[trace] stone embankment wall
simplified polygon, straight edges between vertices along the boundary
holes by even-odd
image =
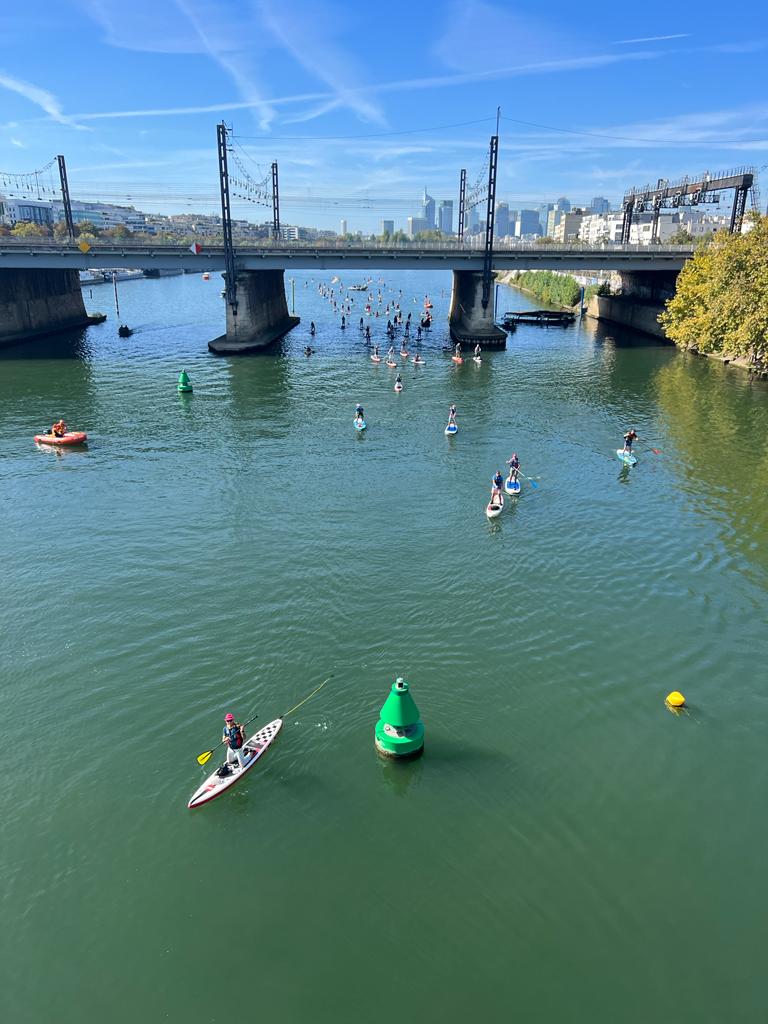
[[[0,271],[0,346],[15,343],[26,339],[67,329],[87,326],[90,322],[84,307],[78,272],[74,270],[24,270],[8,269]]]

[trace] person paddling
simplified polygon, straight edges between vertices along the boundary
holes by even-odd
[[[511,457],[507,462],[509,469],[509,479],[517,482],[520,463],[517,453],[513,453]]]
[[[481,348],[480,344],[479,343],[475,345],[474,353],[474,357],[476,358],[480,358],[482,349]]]
[[[456,415],[457,409],[455,404],[451,404],[449,409],[448,420],[448,424],[456,424]]]
[[[638,436],[633,427],[624,434],[624,445],[623,452],[627,454],[631,454],[634,441],[638,440]]]
[[[227,747],[227,764],[239,763],[240,767],[244,767],[245,762],[242,752],[242,748],[245,742],[246,736],[244,726],[236,722],[234,715],[230,712],[225,715],[224,727],[223,731],[222,740]]]
[[[501,489],[496,485],[495,480],[492,489],[489,505],[499,507],[503,506],[503,497]]]
[[[499,470],[497,470],[492,480],[494,488],[500,492],[504,482],[504,478]]]
[[[314,322],[311,322],[310,327],[310,333],[313,337],[314,336],[316,332],[316,330]]]
[[[61,419],[52,425],[50,433],[57,437],[64,437],[67,431],[67,426],[64,420]]]

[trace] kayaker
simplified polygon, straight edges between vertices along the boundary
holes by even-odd
[[[66,434],[67,430],[67,426],[64,420],[60,419],[58,422],[54,423],[51,428],[50,433],[57,437],[62,437]]]
[[[632,446],[635,440],[638,440],[638,436],[633,427],[624,434],[624,453],[631,454]]]
[[[513,453],[511,457],[507,462],[509,469],[509,476],[513,481],[517,481],[520,464],[517,453]]]
[[[225,715],[225,722],[223,731],[222,740],[227,745],[227,764],[239,763],[242,768],[245,762],[241,750],[246,738],[245,731],[245,727],[235,721],[234,715],[230,712]]]
[[[504,480],[502,475],[498,469],[494,476],[492,481],[494,488],[500,491],[503,486]]]

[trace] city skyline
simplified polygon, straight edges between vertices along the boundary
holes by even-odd
[[[64,0],[35,11],[1,15],[0,90],[3,102],[0,168],[11,172],[32,171],[60,152],[66,154],[73,198],[131,204],[148,212],[213,214],[217,203],[215,123],[222,118],[235,125],[236,153],[255,178],[279,161],[284,220],[335,230],[342,215],[355,230],[375,233],[381,220],[420,217],[425,179],[436,202],[453,200],[455,230],[459,171],[466,166],[470,182],[481,175],[498,104],[501,108],[498,196],[513,210],[534,209],[566,193],[575,206],[588,206],[593,196],[606,196],[614,207],[629,186],[747,163],[759,167],[768,145],[768,105],[751,99],[768,37],[768,14],[757,9],[750,30],[687,31],[655,35],[638,34],[633,14],[599,3],[587,27],[565,27],[567,7],[556,3],[545,17],[529,5],[474,3],[424,6],[424,17],[433,30],[416,67],[395,78],[389,56],[399,45],[396,29],[413,11],[396,0],[384,25],[364,12],[350,12],[335,4],[294,2],[288,12],[271,0],[248,4],[187,0],[171,5]],[[718,82],[717,96],[704,99],[698,86],[702,61]],[[235,199],[235,215],[259,220],[262,210]],[[482,54],[477,41],[486,26],[500,45]],[[87,62],[88,75],[72,76],[70,64],[75,51]],[[667,10],[654,3],[645,15],[663,17]],[[578,107],[567,99],[578,90]]]

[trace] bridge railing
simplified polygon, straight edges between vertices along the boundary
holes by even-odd
[[[236,248],[244,252],[270,252],[276,254],[313,251],[335,253],[348,251],[361,252],[403,253],[433,255],[437,253],[460,253],[470,256],[482,256],[484,248],[470,244],[447,241],[435,241],[428,244],[417,241],[404,241],[392,242],[359,240],[347,241],[327,239],[290,241],[262,239],[240,240]],[[545,244],[525,241],[495,243],[494,250],[495,255],[522,253],[554,254],[619,253],[650,255],[656,253],[690,255],[696,247],[691,244],[627,244],[612,242],[602,242],[594,245],[577,242],[549,242]],[[163,239],[109,239],[99,238],[88,242],[90,252],[137,252],[158,251],[192,255],[189,243]],[[29,251],[70,253],[79,250],[77,244],[62,240],[0,236],[0,251]],[[223,248],[222,242],[215,240],[201,241],[201,255],[213,252],[220,254]]]

